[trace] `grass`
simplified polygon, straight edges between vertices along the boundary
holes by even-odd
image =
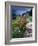
[[[12,20],[12,29],[14,30],[11,34],[12,36],[10,37],[17,38],[21,38],[22,36],[22,31],[19,32],[20,29],[17,27],[17,23],[20,19],[20,17],[18,15],[15,20]],[[27,20],[28,19],[31,23],[32,21],[32,16],[28,16]]]

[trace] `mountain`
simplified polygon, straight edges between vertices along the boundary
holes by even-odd
[[[32,8],[31,10],[26,12],[27,13],[22,13],[22,17],[24,15],[28,15],[27,14],[31,16],[32,16]]]

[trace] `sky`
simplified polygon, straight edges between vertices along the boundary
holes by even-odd
[[[11,6],[11,13],[15,13],[17,15],[22,15],[23,13],[27,13],[26,12],[31,10],[32,8],[20,6]]]

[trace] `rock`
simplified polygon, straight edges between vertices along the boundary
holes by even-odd
[[[30,22],[31,23],[27,23],[26,26],[27,29],[29,33],[32,33],[32,23]]]

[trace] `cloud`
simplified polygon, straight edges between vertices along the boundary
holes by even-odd
[[[20,15],[18,14],[22,15],[22,13],[26,13],[26,12],[31,10],[32,8],[25,7],[21,7],[17,6],[19,7],[15,6],[13,7],[12,5],[11,9],[12,13],[15,13],[16,15]]]

